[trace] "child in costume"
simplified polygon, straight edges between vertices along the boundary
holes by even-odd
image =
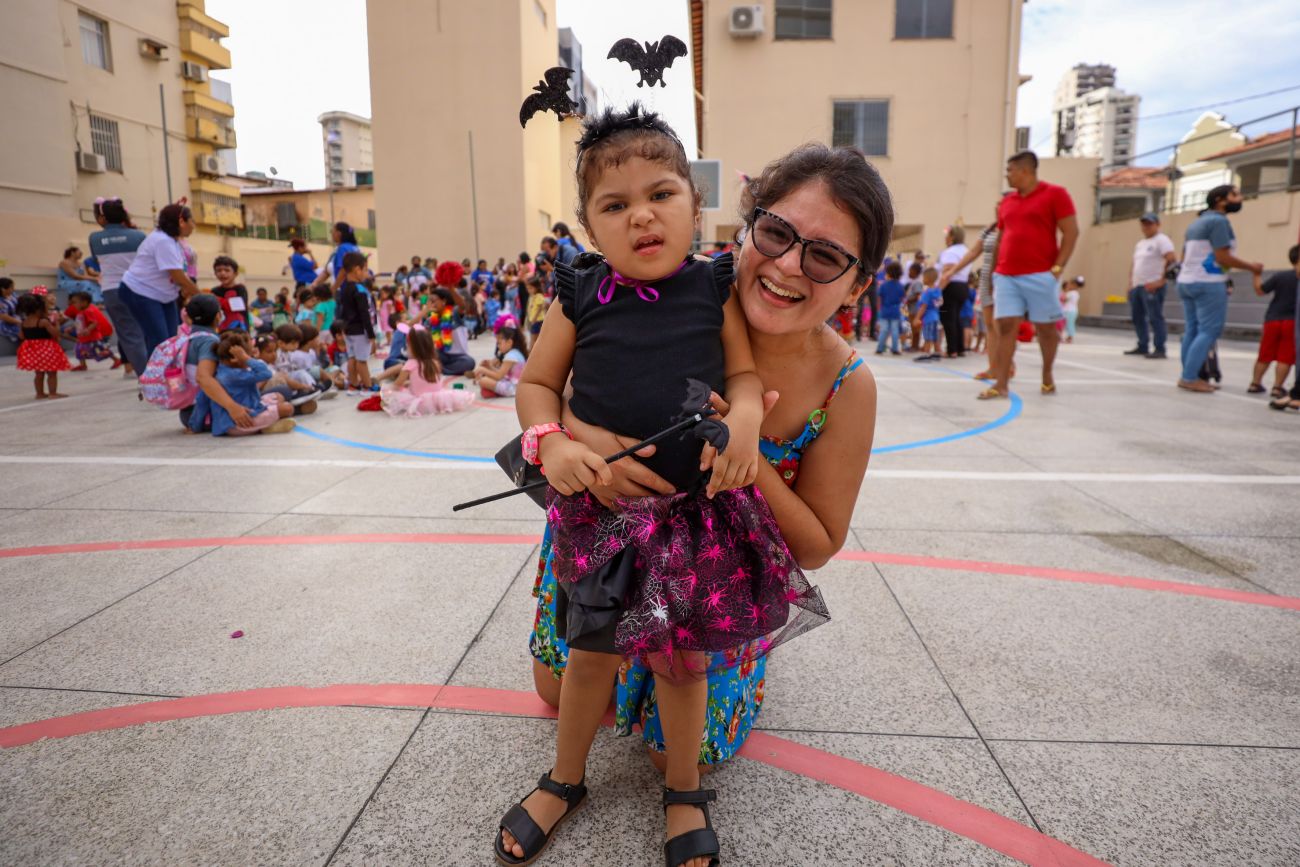
[[[418,325],[410,328],[407,338],[407,350],[411,357],[402,366],[393,386],[381,391],[381,406],[390,416],[412,418],[463,410],[473,403],[474,397],[471,391],[451,388],[440,375],[433,339],[427,329]]]
[[[557,292],[516,393],[525,459],[541,465],[548,481],[548,521],[553,533],[553,566],[559,586],[557,628],[569,646],[555,762],[533,792],[504,816],[494,846],[501,864],[527,864],[543,849],[556,825],[585,800],[585,762],[623,656],[645,661],[655,670],[667,760],[665,804],[670,838],[664,850],[670,867],[701,857],[715,860],[719,851],[706,806],[715,793],[699,789],[698,757],[708,699],[705,662],[711,652],[726,651],[732,664],[754,659],[827,618],[825,607],[792,558],[762,495],[752,485],[758,469],[761,392],[738,299],[731,296],[732,256],[700,261],[689,257],[700,201],[681,142],[663,120],[635,105],[588,120],[578,146],[577,187],[582,226],[607,258],[580,269],[557,265]],[[704,421],[710,447],[688,438],[662,439],[646,464],[677,487],[678,494],[621,501],[617,512],[606,509],[585,489],[612,476],[602,457],[571,437],[561,423],[561,398],[572,373],[570,410],[579,420],[640,440],[705,407],[711,389],[732,404],[725,422]]]
[[[35,399],[62,398],[68,396],[58,392],[58,372],[71,369],[60,341],[60,333],[57,323],[50,317],[47,305],[48,289],[43,286],[36,286],[32,291],[19,297],[16,308],[17,318],[21,319],[20,332],[21,340],[17,353],[17,369],[34,372]],[[48,379],[48,393],[45,387]]]
[[[70,305],[65,315],[74,319],[77,341],[75,353],[80,364],[70,369],[78,371],[88,370],[86,362],[90,360],[100,361],[110,359],[114,361],[112,369],[116,369],[122,365],[123,361],[115,356],[108,342],[113,333],[113,328],[107,316],[93,303],[91,293],[84,291],[75,291],[69,297]]]

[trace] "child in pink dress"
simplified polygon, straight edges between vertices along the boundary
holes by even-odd
[[[412,326],[407,338],[407,349],[410,359],[403,366],[392,388],[385,388],[381,394],[381,406],[391,416],[413,418],[435,414],[455,412],[466,408],[475,400],[471,391],[449,388],[441,376],[432,337],[426,329],[420,326]]]

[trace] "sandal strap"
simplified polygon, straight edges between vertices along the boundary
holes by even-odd
[[[565,801],[570,806],[583,798],[587,793],[587,788],[582,782],[575,784],[559,784],[550,777],[550,771],[539,777],[538,788]]]
[[[536,823],[520,803],[510,808],[500,822],[499,827],[511,833],[524,851],[523,862],[537,854],[545,843],[548,836]],[[500,836],[498,833],[497,848],[501,848]]]
[[[690,831],[669,840],[665,843],[664,850],[666,867],[676,867],[696,857],[709,856],[709,867],[717,867],[720,863],[720,846],[715,831],[710,827]]]
[[[717,799],[717,794],[715,790],[707,789],[701,789],[690,791],[677,791],[665,788],[663,792],[663,806],[678,805],[702,805]]]

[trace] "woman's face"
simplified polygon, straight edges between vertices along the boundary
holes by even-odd
[[[747,235],[739,254],[736,291],[750,327],[760,333],[778,335],[812,331],[818,328],[840,307],[854,304],[870,283],[853,284],[859,272],[857,264],[830,284],[815,283],[804,274],[800,266],[801,246],[796,244],[779,258],[770,258],[758,252]],[[855,218],[836,203],[823,181],[812,181],[798,188],[765,209],[791,224],[802,239],[828,241],[857,255],[861,248],[860,234]]]
[[[69,258],[75,263],[80,261],[82,257],[82,252],[78,249],[74,249],[71,253]]]
[[[342,240],[342,234],[337,228],[333,228],[331,232],[331,237],[334,244],[340,244]]]
[[[182,215],[179,222],[179,231],[180,237],[189,237],[195,228],[195,223],[192,214],[189,216]]]

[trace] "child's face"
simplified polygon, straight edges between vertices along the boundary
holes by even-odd
[[[287,352],[292,352],[297,350],[299,346],[299,343],[295,341],[286,341],[279,341],[278,348]]]
[[[236,275],[236,270],[225,264],[214,267],[214,275],[221,285],[225,286],[233,283]]]
[[[260,359],[269,364],[273,363],[276,359],[277,348],[275,343],[265,343],[258,352]]]
[[[512,347],[512,341],[504,335],[499,334],[496,338],[496,344],[499,352],[503,354],[509,351]]]
[[[317,300],[315,296],[308,296],[303,299],[303,305],[310,309],[314,308],[317,304]]]
[[[259,289],[257,292],[257,299],[260,301],[265,301],[268,299],[268,295],[267,291],[263,289]]]
[[[89,302],[85,299],[79,297],[72,300],[72,306],[79,310],[84,310],[89,306]]]
[[[350,282],[357,283],[364,282],[368,277],[368,272],[366,266],[358,266],[345,270],[345,279]]]
[[[682,262],[690,250],[698,212],[688,183],[669,166],[637,156],[616,167],[606,168],[592,189],[587,204],[587,221],[589,233],[616,271],[633,279],[650,280],[665,277]]]

